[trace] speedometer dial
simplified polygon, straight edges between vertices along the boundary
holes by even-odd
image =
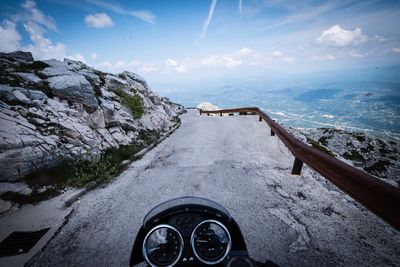
[[[200,223],[194,230],[191,237],[191,243],[193,251],[197,258],[202,262],[206,264],[215,264],[220,262],[225,259],[229,252],[231,247],[231,238],[229,233],[225,226],[221,223],[217,221],[213,220],[207,220]]]
[[[150,231],[147,235],[144,240],[143,247],[143,255],[148,264],[152,266],[171,266],[175,264],[179,259],[182,253],[183,247],[183,240],[181,235],[178,230],[171,226],[166,224],[162,224],[157,226]]]

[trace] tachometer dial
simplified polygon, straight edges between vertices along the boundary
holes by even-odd
[[[191,237],[191,243],[193,251],[197,258],[201,261],[206,264],[215,264],[220,262],[225,259],[229,252],[231,247],[231,238],[229,233],[225,226],[221,223],[217,221],[213,220],[207,220],[200,223],[194,230]]]
[[[183,240],[181,235],[178,230],[169,225],[163,224],[155,227],[148,233],[144,240],[143,247],[143,255],[148,264],[152,266],[171,266],[175,264],[179,259],[182,253],[183,247]]]

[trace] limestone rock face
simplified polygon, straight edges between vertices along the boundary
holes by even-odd
[[[301,141],[309,144],[323,151],[328,151],[340,160],[363,170],[379,178],[381,178],[395,186],[400,187],[400,158],[399,154],[400,148],[400,143],[397,139],[386,137],[380,137],[364,132],[354,132],[330,128],[304,129],[298,129],[285,127],[288,131]]]
[[[55,166],[64,160],[79,157],[90,155],[98,156],[107,149],[129,144],[136,142],[140,132],[152,130],[161,134],[169,130],[176,122],[175,117],[184,111],[182,106],[175,104],[151,91],[144,79],[134,73],[124,72],[117,76],[96,70],[80,62],[67,59],[63,62],[55,60],[39,61],[34,61],[30,53],[18,51],[11,53],[0,53],[0,75],[1,79],[0,90],[0,181],[16,181],[21,179],[26,175],[40,169]],[[129,108],[121,102],[121,95],[116,95],[115,90],[122,91],[124,95],[139,95],[143,101],[144,112],[139,119],[134,119]]]
[[[5,60],[7,60],[13,62],[18,61],[16,62],[30,63],[34,61],[34,60],[31,53],[30,52],[16,51],[15,52],[7,53],[0,53],[0,57]]]
[[[213,111],[218,110],[220,109],[216,106],[208,102],[202,102],[198,104],[197,108],[205,111]]]
[[[57,96],[62,99],[70,100],[70,101],[82,103],[86,107],[92,110],[96,110],[98,106],[98,103],[93,89],[90,83],[86,79],[83,75],[79,74],[72,74],[70,75],[60,75],[51,77],[47,79],[48,84],[51,91]]]

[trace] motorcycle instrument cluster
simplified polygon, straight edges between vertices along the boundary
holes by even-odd
[[[188,259],[184,258],[183,260],[194,261],[194,257],[200,262],[207,265],[214,265],[219,263],[227,257],[231,248],[231,237],[229,232],[225,226],[220,222],[216,220],[199,220],[199,218],[191,219],[175,217],[170,221],[173,225],[167,224],[161,224],[156,226],[148,232],[144,240],[142,252],[145,260],[151,266],[173,266],[180,260],[183,250],[187,251],[190,249],[194,256]],[[181,223],[176,223],[182,221],[182,219],[188,222],[186,226]]]

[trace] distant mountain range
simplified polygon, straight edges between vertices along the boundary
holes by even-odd
[[[310,128],[327,127],[343,129],[373,132],[379,135],[389,135],[396,138],[400,138],[400,82],[365,81],[363,82],[343,82],[327,83],[323,85],[303,87],[297,86],[271,90],[263,86],[246,86],[226,85],[211,89],[185,90],[180,90],[163,93],[172,99],[187,106],[195,106],[200,102],[206,101],[223,108],[250,106],[257,106],[262,108],[266,111],[275,119],[289,126],[301,128]]]

